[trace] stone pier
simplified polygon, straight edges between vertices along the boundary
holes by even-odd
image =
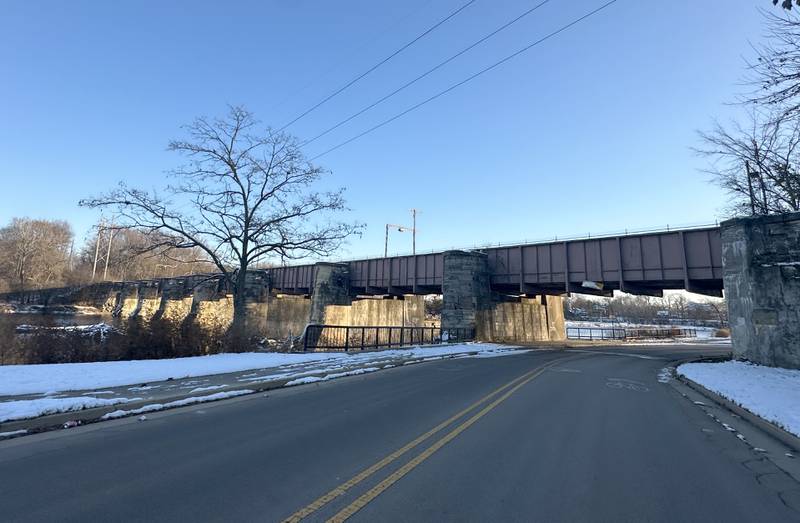
[[[561,341],[566,339],[562,297],[553,295],[542,295],[533,297],[500,295],[492,292],[487,259],[484,254],[468,251],[449,251],[444,254],[442,331],[454,336],[463,336],[464,332],[474,332],[477,339],[487,341],[515,343],[546,341]]]
[[[491,292],[487,256],[481,253],[468,251],[446,251],[444,255],[444,267],[442,281],[442,294],[443,304],[441,322],[442,331],[455,336],[468,332],[476,332],[478,318],[481,311],[489,310],[491,303]]]
[[[800,369],[800,212],[782,215],[734,219],[721,223],[725,294],[728,305],[734,356],[760,364]]]
[[[325,324],[325,313],[326,307],[334,305],[350,305],[355,297],[351,295],[349,268],[346,264],[318,263],[315,267],[314,285],[309,319],[311,324]]]

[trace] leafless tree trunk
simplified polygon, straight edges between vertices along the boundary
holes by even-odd
[[[268,129],[258,132],[258,121],[243,107],[231,107],[225,118],[216,119],[199,118],[186,127],[187,139],[170,142],[169,149],[187,157],[187,163],[171,172],[174,182],[159,193],[131,188],[123,184],[106,195],[82,201],[85,206],[113,209],[119,223],[126,227],[161,236],[158,246],[181,249],[200,249],[226,278],[233,291],[234,303],[233,333],[237,338],[246,332],[245,288],[246,272],[257,261],[267,259],[297,259],[309,256],[323,257],[332,254],[346,238],[360,230],[361,225],[332,221],[331,214],[346,210],[342,189],[331,192],[315,192],[312,187],[326,171],[306,160],[296,140],[287,134]]]

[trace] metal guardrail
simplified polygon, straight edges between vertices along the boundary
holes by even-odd
[[[567,327],[566,332],[568,339],[585,340],[618,340],[656,338],[656,339],[673,338],[694,338],[698,335],[696,329],[688,328],[646,328],[600,327]]]
[[[460,342],[474,340],[474,329],[449,329],[443,332],[440,327],[394,326],[351,326],[329,325],[307,325],[303,337],[303,351],[361,351],[370,349],[391,348],[420,345]]]

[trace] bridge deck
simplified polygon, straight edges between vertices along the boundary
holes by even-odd
[[[568,292],[603,293],[620,290],[636,294],[655,294],[665,289],[681,289],[718,296],[722,289],[722,262],[720,229],[716,227],[701,228],[551,242],[479,249],[487,254],[492,288],[496,291],[519,294],[548,294]],[[397,256],[350,261],[351,287],[361,294],[406,293],[440,293],[444,266],[444,252],[411,256]],[[309,293],[313,290],[314,265],[269,268],[273,288],[280,291]],[[586,288],[584,282],[593,282],[597,284]]]

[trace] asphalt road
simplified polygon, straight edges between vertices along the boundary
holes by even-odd
[[[660,347],[575,352],[537,351],[511,356],[434,362],[150,415],[146,421],[127,419],[0,442],[0,518],[4,521],[280,521],[295,514],[308,520],[413,521],[800,521],[791,501],[800,499],[800,486],[788,477],[758,469],[759,457],[686,398],[673,383],[658,382],[659,371],[673,361],[700,353],[720,353],[719,349]]]

